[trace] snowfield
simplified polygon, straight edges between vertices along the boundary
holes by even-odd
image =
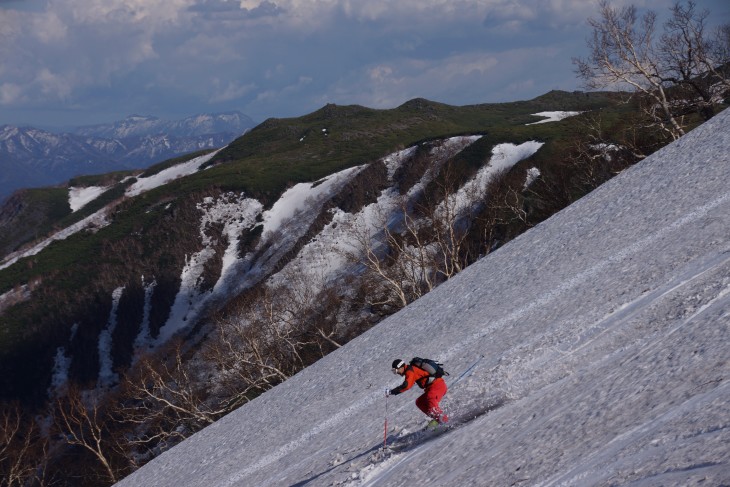
[[[730,114],[725,112],[631,168],[576,203],[465,270],[455,278],[300,373],[158,457],[121,482],[119,486],[406,486],[579,486],[622,485],[645,486],[730,485]],[[384,389],[400,382],[389,370],[392,360],[418,355],[439,359],[446,364],[450,389],[444,400],[455,428],[407,443],[408,433],[422,428],[426,419],[414,406],[415,390],[387,399],[388,442],[394,449],[382,451],[386,405]]]

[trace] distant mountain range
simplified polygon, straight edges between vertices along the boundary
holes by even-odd
[[[256,124],[252,119],[240,112],[234,111],[212,115],[208,114],[197,115],[180,120],[169,121],[147,116],[131,115],[123,120],[109,124],[102,124],[79,127],[72,132],[78,135],[112,139],[122,139],[160,134],[165,134],[177,137],[191,137],[232,132],[239,135]]]
[[[255,125],[254,121],[240,112],[229,112],[217,114],[202,114],[179,120],[170,121],[148,116],[133,115],[114,123],[79,127],[63,133],[56,133],[32,127],[0,126],[0,202],[18,189],[59,184],[75,176],[104,173],[118,170],[146,168],[152,164],[179,155],[205,149],[221,147],[240,136]]]

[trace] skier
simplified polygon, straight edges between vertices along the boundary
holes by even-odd
[[[429,423],[430,428],[447,422],[448,418],[443,412],[439,405],[439,403],[447,391],[446,383],[442,377],[435,377],[424,369],[413,364],[406,364],[403,360],[397,359],[392,362],[393,373],[404,377],[404,382],[399,386],[387,391],[386,395],[397,395],[408,390],[415,384],[424,389],[424,393],[416,399],[416,404],[419,409],[432,419]]]

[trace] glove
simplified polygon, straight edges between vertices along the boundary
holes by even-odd
[[[386,388],[385,391],[385,396],[387,397],[391,395],[391,393],[390,389]]]

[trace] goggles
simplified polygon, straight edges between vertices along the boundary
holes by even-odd
[[[398,370],[404,366],[406,364],[402,361],[399,361],[396,365],[396,366],[392,368],[393,373],[397,375],[398,374]]]

